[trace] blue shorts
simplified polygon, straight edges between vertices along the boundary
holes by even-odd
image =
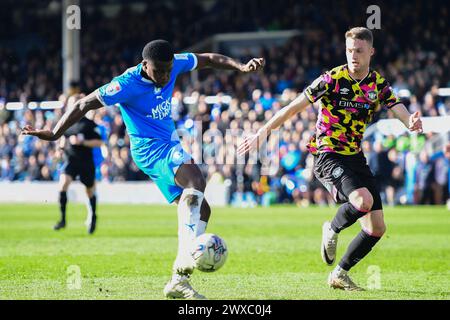
[[[137,166],[154,181],[168,202],[171,203],[183,192],[183,189],[175,183],[175,174],[179,167],[184,163],[192,163],[192,157],[184,151],[179,141],[167,141],[156,138],[143,138],[130,136],[131,152],[132,157]]]

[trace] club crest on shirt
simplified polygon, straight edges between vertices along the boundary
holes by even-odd
[[[154,94],[159,94],[161,92],[161,88],[159,87],[155,87],[154,90]]]
[[[120,92],[122,88],[121,87],[119,82],[117,81],[113,81],[107,86],[106,91],[106,95],[110,96],[114,95],[119,92]]]
[[[373,101],[377,99],[377,93],[374,91],[369,91],[367,94],[368,98]]]
[[[335,168],[332,172],[332,176],[336,179],[340,177],[343,173],[344,172],[343,168],[339,167]]]

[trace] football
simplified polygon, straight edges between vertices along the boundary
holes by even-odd
[[[224,264],[227,258],[228,252],[226,244],[224,240],[218,236],[210,233],[206,233],[199,236],[195,239],[191,253],[194,263],[195,267],[199,270],[203,272],[213,272],[219,270]]]

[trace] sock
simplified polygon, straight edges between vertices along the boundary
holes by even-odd
[[[89,204],[90,210],[91,210],[93,215],[97,214],[96,213],[96,199],[97,201],[96,195],[93,195],[89,200]]]
[[[348,271],[362,259],[371,251],[373,247],[380,239],[380,237],[375,237],[368,234],[363,230],[354,238],[354,240],[350,244],[345,254],[339,263],[339,266],[346,271]]]
[[[94,194],[89,200],[87,205],[88,209],[88,213],[87,222],[89,223],[94,219],[96,218],[96,195]]]
[[[331,227],[334,232],[338,233],[344,229],[352,225],[360,218],[367,214],[367,212],[357,210],[350,202],[347,202],[338,209],[337,213],[331,223]]]
[[[198,232],[200,232],[206,228],[205,224],[200,224],[200,209],[204,197],[203,193],[192,188],[186,188],[181,195],[178,206],[178,253],[173,268],[175,272],[191,274],[193,270],[192,260],[190,254],[190,248],[196,237]]]
[[[344,275],[347,274],[347,270],[342,269],[340,265],[338,264],[335,268],[332,273],[334,277],[339,277]]]
[[[172,282],[176,282],[176,283],[180,282],[186,278],[187,277],[189,278],[190,275],[188,274],[180,274],[176,272],[175,271],[172,275],[172,279],[171,280]]]
[[[61,217],[61,221],[64,222],[66,221],[66,212],[67,198],[67,194],[65,191],[61,191],[59,194],[60,211]]]
[[[197,223],[196,233],[196,237],[197,237],[205,233],[207,225],[207,222],[203,221],[204,220],[199,220],[198,225]]]

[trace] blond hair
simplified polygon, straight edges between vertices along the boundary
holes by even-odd
[[[348,30],[345,34],[345,39],[350,38],[355,39],[364,40],[368,41],[371,46],[373,45],[373,35],[371,30],[367,28],[363,27],[355,27]]]

